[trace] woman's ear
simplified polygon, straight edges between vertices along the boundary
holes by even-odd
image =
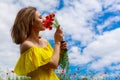
[[[33,19],[32,22],[32,27],[34,25],[35,19]]]
[[[32,20],[32,22],[32,27],[34,24]]]

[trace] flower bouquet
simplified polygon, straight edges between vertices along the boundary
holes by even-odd
[[[46,16],[44,21],[43,22],[43,23],[46,28],[47,29],[52,30],[52,27],[59,28],[57,27],[61,27],[60,26],[56,18],[54,13],[52,13]],[[65,70],[66,70],[67,74],[69,70],[69,61],[67,51],[66,49],[65,49],[61,51],[59,64],[62,69]],[[65,41],[61,41],[61,43],[63,42]]]

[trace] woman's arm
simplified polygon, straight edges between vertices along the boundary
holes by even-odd
[[[45,67],[50,68],[56,69],[57,68],[59,64],[60,54],[60,47],[61,43],[60,43],[63,37],[63,34],[61,28],[57,28],[57,29],[54,36],[54,44],[55,42],[54,47],[53,54],[51,60],[48,64],[45,65]]]
[[[50,62],[43,67],[50,68],[57,69],[60,57],[60,42],[56,43],[55,43],[52,57]]]

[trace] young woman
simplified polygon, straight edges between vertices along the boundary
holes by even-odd
[[[11,30],[11,34],[12,38],[15,43],[20,45],[20,56],[16,64],[14,71],[17,75],[22,76],[30,76],[31,78],[31,80],[59,80],[57,76],[56,75],[53,70],[57,68],[58,66],[59,61],[60,57],[60,50],[63,49],[67,49],[67,47],[66,42],[61,43],[62,37],[63,37],[63,33],[61,29],[62,28],[57,28],[55,33],[54,36],[54,48],[53,50],[50,44],[47,40],[40,36],[39,35],[40,32],[45,30],[45,27],[43,25],[43,19],[41,15],[38,10],[34,7],[25,7],[20,10],[17,15],[13,26]]]

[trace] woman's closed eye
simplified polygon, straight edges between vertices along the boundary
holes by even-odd
[[[42,19],[42,16],[40,14],[39,18]]]

